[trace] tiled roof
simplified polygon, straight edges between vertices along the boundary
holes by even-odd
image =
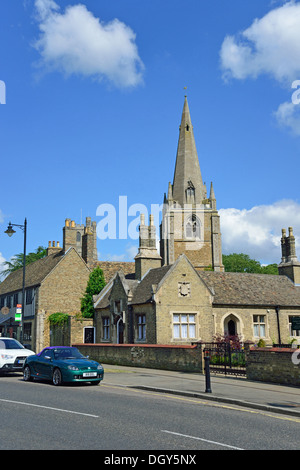
[[[133,297],[131,303],[134,304],[142,304],[151,301],[153,292],[152,291],[152,285],[158,285],[161,280],[165,276],[172,266],[173,265],[168,265],[160,268],[151,269],[144,277],[135,289]]]
[[[278,275],[255,274],[241,273],[198,271],[198,274],[208,287],[213,290],[214,294],[213,304],[234,305],[246,305],[295,306],[300,306],[300,287],[296,287],[286,276]]]
[[[111,279],[111,282],[107,284],[104,288],[98,295],[94,296],[94,304],[96,309],[101,309],[106,308],[110,306],[110,297],[111,293],[114,283],[114,279]],[[138,280],[132,279],[131,280],[130,275],[124,276],[124,273],[122,271],[118,271],[115,275],[116,278],[119,275],[125,291],[127,295],[130,293],[132,294],[136,288],[139,282]]]
[[[131,275],[134,280],[135,267],[135,263],[133,262],[121,262],[97,261],[91,267],[92,269],[98,266],[103,270],[104,277],[107,284],[111,279],[112,279],[116,272],[120,271],[124,271],[123,272],[125,276],[130,275]]]
[[[59,262],[63,258],[62,251],[45,257],[27,265],[26,266],[25,283],[25,287],[32,287],[40,284],[43,280],[52,270]],[[22,289],[23,277],[23,269],[21,268],[8,275],[0,285],[0,295],[20,290]]]

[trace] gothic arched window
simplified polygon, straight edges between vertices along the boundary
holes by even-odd
[[[196,215],[193,214],[188,220],[186,224],[186,238],[196,239],[200,239],[200,222],[196,216]]]
[[[188,181],[188,183],[186,191],[186,197],[187,203],[191,203],[191,204],[195,203],[195,188],[192,182],[193,181]]]

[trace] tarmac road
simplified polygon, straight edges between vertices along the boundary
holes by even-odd
[[[126,377],[130,381],[142,374],[149,379],[150,375],[163,383],[167,380],[168,374],[149,372],[141,369],[137,371],[110,366],[105,366],[106,373],[104,382],[99,386],[80,385],[55,387],[47,382],[25,383],[18,374],[0,378],[0,414],[1,418],[0,443],[1,450],[7,449],[70,450],[102,450],[101,459],[111,456],[108,451],[127,451],[146,450],[142,454],[138,454],[140,461],[135,463],[136,466],[148,459],[151,451],[171,452],[172,455],[188,451],[212,450],[299,449],[299,418],[243,406],[165,392],[161,393],[153,390],[139,390],[116,381]]]

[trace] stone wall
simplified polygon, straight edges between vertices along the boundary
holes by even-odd
[[[202,373],[203,369],[202,364],[202,357],[201,348],[196,345],[192,346],[147,345],[123,344],[72,344],[77,347],[83,355],[88,356],[92,359],[105,364],[110,364],[168,370],[172,370],[188,372],[197,372]]]
[[[200,345],[187,346],[169,345],[147,345],[125,344],[86,344],[78,343],[72,345],[79,349],[81,353],[101,363],[125,366],[142,367],[156,369],[189,372],[204,373],[202,353]],[[246,354],[246,372],[248,380],[276,383],[285,385],[300,386],[300,350],[296,349],[274,348],[251,348]],[[297,360],[299,364],[294,364],[292,359]]]
[[[71,333],[71,342],[74,343],[79,343],[83,341],[84,339],[84,328],[89,327],[93,327],[93,319],[79,318],[75,317],[77,316],[72,316],[70,319],[71,323],[70,327]]]
[[[297,355],[296,359],[300,362],[300,349],[274,348],[252,348],[247,352],[246,359],[246,369],[247,379],[256,381],[269,382],[288,385],[300,386],[300,364],[294,364],[295,360],[295,355]]]

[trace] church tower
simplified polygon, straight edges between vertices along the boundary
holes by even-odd
[[[71,247],[75,248],[78,253],[91,268],[97,260],[97,245],[96,222],[91,221],[91,217],[86,217],[86,225],[82,224],[77,224],[70,219],[65,219],[65,225],[63,228],[63,251],[65,252]]]
[[[187,98],[185,98],[180,127],[176,161],[173,184],[169,183],[168,192],[164,197],[162,220],[160,228],[160,251],[164,264],[173,264],[181,253],[185,253],[196,269],[210,268],[216,271],[223,271],[221,242],[220,221],[216,206],[216,200],[212,183],[211,183],[209,199],[207,196],[207,190],[202,178]]]

